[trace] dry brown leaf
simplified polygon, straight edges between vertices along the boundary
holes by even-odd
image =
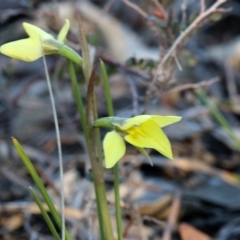
[[[190,225],[186,223],[181,223],[179,227],[179,233],[181,237],[181,240],[211,240],[212,238],[207,235],[199,230]]]

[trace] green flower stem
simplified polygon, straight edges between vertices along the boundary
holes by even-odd
[[[85,112],[82,99],[80,94],[79,92],[79,88],[75,72],[73,63],[69,60],[68,61],[68,68],[71,81],[73,94],[74,98],[76,102],[79,115],[79,116],[81,120],[83,130],[84,134],[87,144],[88,146],[88,137],[86,123],[86,119]]]
[[[38,196],[34,189],[30,187],[30,191],[32,195],[34,200],[37,204],[45,221],[47,224],[55,240],[61,240],[55,228],[53,223],[48,215],[48,214],[43,205],[41,202],[41,201]]]
[[[101,210],[101,204],[99,200],[100,199],[98,195],[98,192],[96,191],[95,184],[94,187],[96,199],[97,211],[97,212],[99,224],[100,234],[100,238],[101,240],[105,240],[104,228],[104,224]]]
[[[80,97],[79,89],[78,85],[74,68],[73,64],[69,59],[68,62],[68,67],[71,80],[72,86],[73,95],[77,105],[78,111],[81,121],[83,130],[87,145],[88,150],[89,148],[89,136],[87,131],[86,120],[85,112],[81,96]],[[104,229],[102,217],[100,209],[100,203],[98,195],[98,193],[95,188],[97,208],[99,223],[101,240],[104,240]]]
[[[61,229],[62,225],[62,221],[59,214],[56,209],[51,199],[42,182],[42,181],[39,176],[30,160],[26,154],[24,150],[17,140],[14,138],[12,138],[13,143],[19,155],[22,160],[28,171],[35,183],[43,197],[46,203],[47,204],[52,215],[59,228]],[[71,237],[69,233],[65,227],[65,234],[66,240],[71,240]]]
[[[94,142],[95,137],[94,130],[93,128],[89,129],[90,133],[89,150],[89,154],[91,162],[92,168],[92,172],[97,201],[98,209],[100,217],[100,223],[103,227],[105,234],[106,238],[102,239],[112,240],[114,239],[112,230],[111,221],[108,208],[106,196],[106,192],[104,180],[104,176],[102,171],[99,171],[100,168],[101,170],[102,164],[100,161],[97,161],[97,157],[95,153],[95,146]],[[101,226],[100,224],[100,234],[101,232],[102,234]]]
[[[122,224],[122,217],[121,210],[120,199],[119,182],[119,165],[117,162],[114,167],[114,184],[115,202],[115,206],[117,226],[118,238],[118,240],[122,240],[123,239]]]
[[[96,141],[97,147],[97,154],[98,152],[97,160],[100,165],[99,166],[99,170],[97,171],[101,172],[103,180],[104,178],[104,174],[102,162],[103,162],[102,149],[102,145],[100,133],[100,129],[98,128],[94,128],[94,133]],[[104,222],[103,217],[101,211],[101,196],[99,196],[99,193],[95,186],[95,191],[97,203],[98,217],[99,218],[100,234],[101,240],[104,240]],[[95,95],[93,97],[94,105],[93,103],[94,113],[94,119],[97,119],[97,115],[98,115],[96,106],[96,102]],[[106,195],[106,192],[104,188],[105,193]]]
[[[96,194],[97,200],[98,205],[99,203],[99,209],[101,213],[100,216],[102,220],[104,228],[105,236],[104,240],[114,240],[113,234],[110,216],[107,203],[105,186],[104,179],[104,175],[102,170],[102,162],[97,159],[95,147],[96,139],[96,130],[93,126],[95,119],[96,114],[95,97],[94,92],[95,72],[95,68],[94,68],[91,75],[88,86],[86,114],[87,118],[87,128],[89,139],[89,155],[91,162],[92,168],[92,172]]]
[[[115,202],[116,220],[117,224],[118,240],[122,240],[123,239],[122,222],[122,218],[120,200],[119,180],[119,165],[117,162],[114,167],[114,184]],[[114,111],[111,94],[109,82],[107,72],[103,61],[101,59],[100,62],[100,66],[103,80],[104,86],[105,94],[107,105],[108,112],[109,116],[114,116]]]
[[[88,83],[90,80],[91,75],[92,71],[92,67],[91,65],[89,52],[88,45],[84,31],[82,26],[80,22],[79,27],[80,33],[80,37],[82,48],[82,58],[83,56],[82,68],[84,75],[86,83]],[[94,129],[95,140],[96,139],[95,143],[97,146],[97,155],[95,160],[96,160],[100,163],[98,171],[100,171],[102,175],[103,176],[104,176],[103,172],[102,159],[102,147],[100,134],[100,130],[98,129]],[[98,217],[99,221],[100,233],[101,240],[104,240],[104,222],[103,215],[101,211],[101,196],[99,196],[99,193],[97,188],[95,184],[95,191],[97,207]],[[97,108],[95,96],[93,92],[92,93],[93,102],[92,107],[94,118],[95,119],[96,119],[98,114],[97,112]]]
[[[101,173],[104,180],[103,162],[102,145],[101,137],[99,128],[94,128],[94,133],[96,141],[97,149],[97,160],[99,163],[99,170]],[[102,198],[100,197],[98,192],[96,188],[95,190],[97,202],[98,214],[100,228],[100,232],[101,240],[104,240],[104,228],[103,224],[104,222],[102,217],[101,208],[101,202],[98,201]],[[94,105],[93,103],[94,111],[94,119],[98,119],[98,115],[96,105],[96,99],[94,94]]]
[[[205,93],[201,90],[196,90],[196,93],[199,98],[205,103],[210,111],[216,119],[221,126],[222,126],[230,138],[234,143],[239,152],[240,150],[240,142],[237,138],[233,131],[232,127],[231,126],[222,114],[209,100]]]

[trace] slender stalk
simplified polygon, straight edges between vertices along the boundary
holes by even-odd
[[[86,141],[88,142],[88,137],[87,133],[86,120],[85,112],[83,102],[81,96],[79,92],[79,88],[75,72],[73,62],[69,60],[68,61],[68,68],[71,81],[73,94],[74,98],[76,102],[79,115],[79,116],[81,120],[83,130]]]
[[[64,177],[63,168],[62,151],[61,147],[60,134],[58,122],[56,109],[55,106],[55,102],[52,90],[50,79],[47,67],[45,56],[43,54],[43,60],[46,78],[51,102],[53,115],[55,127],[57,143],[58,152],[59,160],[59,165],[60,179],[60,183],[61,207],[60,206],[61,212],[61,218],[62,224],[61,228],[62,240],[65,240],[65,209],[64,190]]]
[[[99,206],[100,214],[101,220],[102,218],[102,223],[104,227],[105,233],[106,238],[103,238],[109,240],[114,240],[112,228],[111,221],[108,208],[106,196],[106,192],[103,173],[99,170],[101,167],[102,163],[99,162],[95,153],[95,146],[94,142],[95,136],[93,127],[88,130],[90,131],[89,152],[90,159],[91,161],[94,184],[96,194],[97,202]]]
[[[100,129],[98,128],[94,128],[94,132],[96,141],[97,149],[97,160],[99,163],[99,170],[101,173],[103,178],[104,178],[103,163],[102,146],[100,131]],[[95,189],[97,204],[98,214],[100,230],[100,234],[101,240],[104,240],[104,223],[101,211],[101,207],[99,199],[100,199],[98,191]],[[96,99],[94,94],[94,102],[93,106],[94,110],[93,116],[94,114],[94,119],[98,119],[98,115],[96,105]]]
[[[93,70],[89,81],[87,97],[87,128],[89,139],[89,156],[91,161],[93,178],[94,182],[94,185],[96,193],[97,203],[99,204],[99,208],[101,213],[102,221],[104,228],[105,232],[106,240],[112,240],[114,239],[113,234],[110,216],[107,203],[105,186],[104,179],[104,175],[102,170],[102,162],[97,159],[96,151],[95,147],[96,139],[96,132],[93,126],[95,121],[96,109],[94,97],[94,89],[95,71],[95,67]]]
[[[73,63],[69,60],[68,61],[68,67],[70,78],[71,79],[73,95],[77,105],[78,112],[80,117],[83,130],[87,145],[88,150],[89,148],[89,138],[87,130],[86,119],[85,112],[82,99],[80,94],[76,76]],[[100,203],[97,191],[95,190],[96,198],[97,210],[99,222],[100,234],[101,240],[104,240],[104,229],[101,211],[100,207]],[[99,157],[101,157],[100,154]]]
[[[103,223],[104,223],[102,215],[100,202],[99,200],[100,198],[98,196],[98,192],[97,192],[95,187],[94,187],[96,199],[97,211],[99,226],[100,238],[101,240],[105,240],[104,227]]]
[[[122,240],[123,239],[122,224],[122,217],[121,210],[120,199],[119,182],[119,165],[117,162],[114,167],[114,185],[115,203],[116,218],[117,224],[118,240]]]
[[[115,204],[115,210],[117,226],[118,238],[118,240],[122,240],[123,239],[122,228],[122,218],[120,202],[119,180],[119,165],[117,162],[114,167],[114,184]],[[108,112],[109,116],[114,116],[114,109],[113,107],[111,94],[109,82],[105,66],[103,61],[101,60],[100,59],[100,64],[101,70],[104,86],[105,94],[107,105]]]

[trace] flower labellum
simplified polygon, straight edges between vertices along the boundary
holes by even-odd
[[[52,35],[33,25],[28,23],[23,23],[24,28],[29,37],[30,38],[19,40],[4,44],[0,48],[0,52],[3,54],[16,59],[28,62],[34,61],[38,59],[44,55],[54,54],[58,54],[68,58],[78,64],[81,64],[82,58],[64,43],[67,34],[69,30],[70,26],[69,20],[66,19],[64,25],[60,31],[56,40]]]
[[[114,130],[108,133],[107,133],[105,137],[103,142],[103,146],[105,157],[106,168],[111,168],[122,158],[126,151],[126,147],[123,139],[134,146],[149,159],[151,164],[150,158],[144,148],[151,148],[156,150],[169,159],[173,158],[171,146],[169,141],[167,137],[164,133],[161,128],[166,126],[177,122],[181,120],[181,117],[175,116],[169,116],[147,115],[140,115],[129,119],[113,117],[101,118],[96,121],[94,127],[108,127]]]

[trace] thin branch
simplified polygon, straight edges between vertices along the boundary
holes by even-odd
[[[180,191],[178,190],[175,194],[170,211],[168,218],[167,224],[164,231],[163,235],[162,240],[169,240],[173,239],[171,237],[174,227],[175,227],[179,216],[181,204],[181,195],[182,195]]]
[[[161,13],[162,17],[162,19],[166,19],[167,15],[166,11],[165,11],[163,6],[161,5],[163,4],[159,4],[161,3],[157,1],[159,0],[152,0],[156,8],[158,9],[159,13]]]
[[[146,94],[146,100],[149,100],[145,102],[145,112],[147,108],[149,102],[150,96],[152,93],[155,85],[158,79],[159,75],[161,75],[162,69],[163,71],[163,66],[167,61],[174,53],[176,49],[179,45],[184,39],[187,35],[191,33],[202,21],[211,15],[211,14],[219,11],[218,7],[227,1],[228,0],[219,0],[213,4],[210,8],[203,12],[193,21],[189,27],[185,29],[175,41],[167,53],[161,60],[156,70],[156,72],[154,78],[149,87]]]
[[[176,52],[174,52],[173,56],[177,66],[179,70],[179,71],[183,71],[183,69],[176,54]]]
[[[191,84],[192,83],[181,85],[182,86],[178,86],[170,90],[167,94],[175,92],[178,92],[186,90],[202,88],[203,87],[208,87],[217,82],[220,81],[219,77],[218,77],[205,81],[203,81],[199,83],[195,83]]]
[[[202,14],[204,12],[206,8],[205,4],[205,0],[200,0],[200,14]]]
[[[128,0],[122,0],[125,4],[136,11],[142,16],[147,19],[148,15],[148,14],[135,4],[131,2]]]

